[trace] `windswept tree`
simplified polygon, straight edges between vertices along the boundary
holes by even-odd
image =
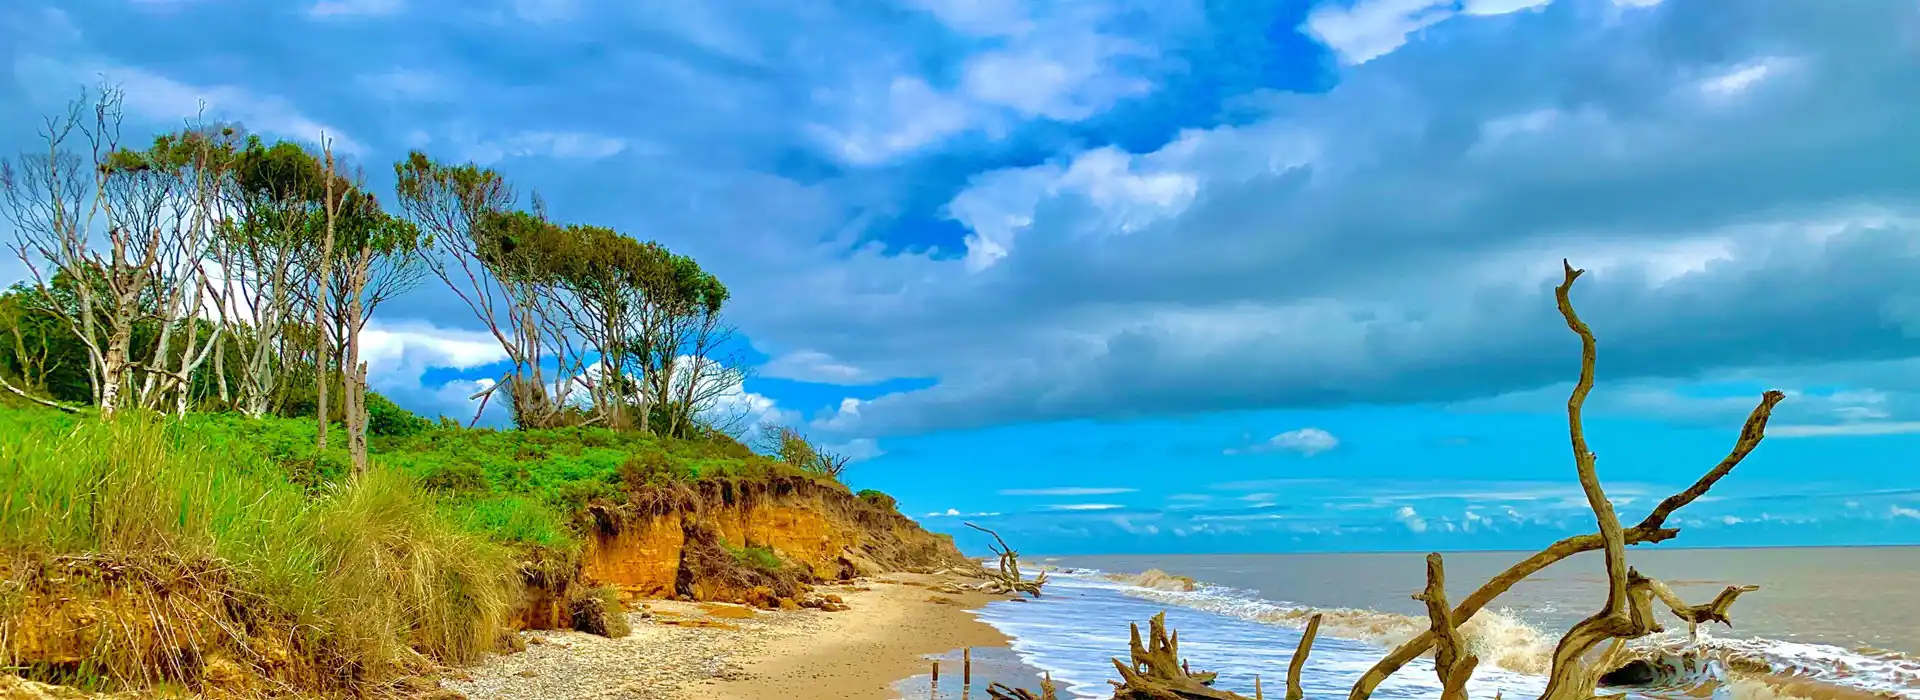
[[[268,143],[250,136],[234,160],[235,185],[226,204],[232,215],[223,224],[215,258],[222,272],[214,295],[224,319],[237,327],[239,410],[255,418],[269,414],[287,371],[287,359],[298,355],[289,343],[291,331],[299,327],[300,296],[308,275],[304,265],[311,249],[313,226],[324,198],[324,172],[318,160],[302,146],[287,142]],[[225,363],[216,359],[216,365],[224,371]]]
[[[794,427],[781,425],[763,426],[758,442],[758,448],[797,468],[837,479],[841,478],[852,456],[832,451],[815,443]]]
[[[357,185],[340,197],[333,216],[336,254],[332,256],[332,272],[323,294],[326,308],[331,310],[322,331],[331,346],[341,349],[341,367],[345,378],[342,405],[348,432],[349,451],[357,471],[367,469],[367,367],[362,357],[362,332],[377,307],[387,300],[416,286],[425,273],[421,253],[424,242],[417,227],[382,210],[377,199]]]
[[[160,232],[161,245],[152,274],[152,295],[156,304],[157,337],[142,366],[146,373],[138,394],[138,404],[153,410],[168,408],[177,415],[186,413],[193,383],[192,378],[221,340],[224,325],[207,318],[213,289],[208,272],[209,250],[216,244],[214,232],[221,214],[221,199],[230,186],[238,129],[224,124],[190,128],[157,137],[150,148],[143,151],[121,151],[114,159],[119,170],[142,173],[149,194],[141,200],[151,212],[149,225]]]
[[[736,390],[742,379],[742,365],[719,356],[721,348],[731,336],[731,329],[723,325],[721,312],[730,294],[724,285],[687,256],[669,255],[646,278],[642,286],[646,303],[637,309],[636,333],[628,347],[646,380],[641,389],[643,429],[657,422],[654,433],[683,437],[693,434],[702,414],[726,393]]]
[[[475,397],[487,402],[494,392],[505,386],[516,422],[525,427],[543,426],[556,412],[541,379],[542,327],[538,312],[544,287],[551,279],[536,255],[555,228],[539,214],[513,210],[514,196],[506,181],[495,171],[470,164],[457,166],[442,164],[417,151],[395,165],[398,201],[402,210],[433,242],[426,259],[428,269],[462,300],[499,343],[512,365],[506,377]]]

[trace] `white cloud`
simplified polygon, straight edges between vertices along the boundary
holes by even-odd
[[[497,138],[487,139],[455,138],[468,159],[482,165],[490,165],[507,158],[522,157],[545,157],[574,160],[596,160],[616,155],[629,149],[630,143],[624,138],[575,131],[526,131]]]
[[[1909,508],[1896,505],[1890,507],[1890,515],[1893,517],[1920,519],[1920,509]]]
[[[1336,52],[1344,63],[1357,65],[1390,53],[1404,45],[1411,34],[1453,16],[1453,0],[1357,0],[1346,8],[1329,3],[1317,6],[1308,15],[1303,30]]]
[[[1461,12],[1467,15],[1489,16],[1507,14],[1529,10],[1541,10],[1554,0],[1464,0]]]
[[[1323,429],[1308,427],[1278,434],[1262,443],[1242,448],[1232,448],[1225,450],[1225,454],[1246,454],[1279,451],[1291,451],[1310,457],[1336,448],[1340,444],[1337,438]]]
[[[963,513],[957,509],[950,508],[943,512],[930,512],[923,517],[935,518],[942,517],[990,517],[1002,515],[998,512],[985,512]]]
[[[1419,515],[1412,506],[1402,506],[1394,511],[1394,518],[1402,523],[1411,531],[1415,533],[1423,533],[1427,531],[1429,526],[1427,521]]]
[[[998,495],[1009,496],[1078,496],[1123,494],[1137,492],[1135,488],[1081,487],[1057,487],[1055,488],[1025,489],[1014,489],[1000,490]]]
[[[826,445],[826,450],[847,457],[850,463],[857,463],[870,460],[886,454],[885,450],[881,448],[875,440],[870,438],[858,438],[844,443]]]
[[[400,11],[404,5],[403,0],[320,0],[309,7],[308,15],[318,18],[336,18],[391,15]]]
[[[836,361],[830,355],[812,350],[798,350],[775,357],[760,367],[758,373],[762,376],[808,382],[842,385],[856,385],[868,383],[873,379],[859,368]]]
[[[1056,504],[1047,506],[1047,510],[1066,511],[1089,511],[1118,509],[1124,506],[1113,504],[1087,503],[1089,504]]]
[[[987,118],[966,101],[938,91],[918,77],[896,77],[882,90],[853,91],[834,96],[847,116],[836,125],[814,124],[811,131],[847,162],[858,165],[879,164],[920,151],[954,134],[970,129]]]

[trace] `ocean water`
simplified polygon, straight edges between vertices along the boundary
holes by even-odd
[[[1251,696],[1256,673],[1275,697],[1283,696],[1285,672],[1308,615],[1323,612],[1322,626],[1302,677],[1309,698],[1343,698],[1351,684],[1390,647],[1426,629],[1423,606],[1409,597],[1424,584],[1424,554],[1122,556],[1039,558],[1036,562],[1056,567],[1044,597],[1028,602],[995,602],[980,612],[981,618],[1013,637],[1017,656],[1068,686],[1062,697],[1103,698],[1111,696],[1112,658],[1127,653],[1130,622],[1141,622],[1164,610],[1194,668],[1220,672],[1216,686]],[[1634,656],[1659,662],[1665,670],[1655,682],[1634,688],[1604,689],[1640,698],[1768,698],[1787,681],[1800,696],[1858,697],[1862,694],[1920,699],[1920,548],[1699,549],[1630,550],[1632,565],[1667,582],[1688,602],[1705,602],[1728,584],[1756,584],[1762,589],[1742,596],[1731,612],[1736,627],[1703,626],[1700,639],[1688,639],[1684,624],[1660,612],[1668,632],[1632,643]],[[1573,557],[1510,590],[1462,630],[1482,662],[1468,689],[1473,698],[1537,697],[1557,633],[1598,609],[1605,597],[1604,567],[1598,554]],[[1527,552],[1450,554],[1446,559],[1450,600],[1456,601]],[[1421,659],[1401,670],[1373,694],[1376,699],[1437,698],[1440,690],[1429,659]],[[1161,578],[1135,576],[1150,569],[1191,577],[1202,584],[1190,592]]]

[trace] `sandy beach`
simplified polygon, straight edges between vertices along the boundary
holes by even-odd
[[[959,690],[961,648],[1000,649],[1010,640],[969,612],[1003,596],[939,591],[943,584],[969,582],[959,577],[893,574],[846,585],[819,587],[816,592],[840,596],[851,609],[843,611],[759,611],[733,605],[641,600],[629,611],[634,633],[618,640],[570,631],[523,632],[526,652],[490,656],[480,664],[446,675],[442,685],[475,700],[601,698],[759,700],[892,700],[901,696],[895,685],[926,688],[910,680],[929,671],[929,656],[950,654],[955,661],[942,662],[942,686]],[[1010,653],[987,653],[975,667],[975,693],[994,681],[1033,686],[1033,671],[1008,660]]]

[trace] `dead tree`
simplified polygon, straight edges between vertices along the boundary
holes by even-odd
[[[1569,294],[1574,281],[1581,273],[1563,260],[1564,282],[1555,289],[1558,306],[1569,327],[1583,340],[1581,374],[1568,404],[1569,426],[1580,481],[1600,527],[1600,533],[1568,537],[1521,561],[1487,582],[1451,611],[1451,623],[1461,625],[1514,585],[1553,564],[1578,553],[1605,549],[1609,576],[1609,600],[1602,612],[1576,625],[1561,641],[1554,657],[1554,671],[1544,698],[1551,700],[1576,696],[1590,681],[1578,662],[1580,655],[1602,641],[1640,636],[1660,629],[1647,611],[1646,602],[1654,593],[1657,582],[1625,567],[1624,546],[1665,541],[1678,535],[1678,529],[1666,527],[1666,520],[1677,510],[1695,501],[1735,468],[1761,442],[1773,407],[1785,398],[1780,391],[1767,391],[1748,417],[1732,450],[1721,462],[1686,489],[1663,500],[1636,526],[1623,529],[1602,489],[1594,469],[1595,456],[1587,449],[1580,418],[1585,398],[1592,388],[1596,345],[1590,329],[1574,313]],[[1436,645],[1436,634],[1430,630],[1397,647],[1362,676],[1352,688],[1348,700],[1366,700],[1384,679]],[[1722,593],[1721,618],[1737,593]],[[1683,618],[1704,615],[1676,606],[1674,611]]]
[[[996,532],[966,521],[967,526],[991,535],[999,546],[988,545],[998,556],[998,574],[989,573],[988,581],[979,585],[979,589],[994,593],[1027,593],[1036,598],[1040,595],[1041,589],[1046,582],[1046,575],[1043,571],[1035,578],[1031,580],[1024,579],[1018,567],[1018,555]]]

